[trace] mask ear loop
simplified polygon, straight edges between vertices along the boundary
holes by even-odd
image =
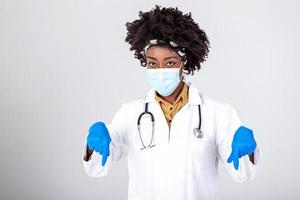
[[[185,62],[181,61],[182,64],[181,63],[180,69],[182,67],[181,75],[180,80],[181,82],[181,80],[185,82],[186,80],[187,71],[186,73],[184,70],[184,63]],[[183,66],[181,65],[183,64]]]

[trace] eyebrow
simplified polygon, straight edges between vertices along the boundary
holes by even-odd
[[[166,57],[164,60],[170,59],[171,58],[178,58],[175,56],[168,56],[170,57]],[[149,59],[158,60],[156,58],[149,56],[145,57],[147,58],[151,58]]]

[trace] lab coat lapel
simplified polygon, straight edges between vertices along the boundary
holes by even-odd
[[[155,99],[155,90],[151,88],[148,92],[146,98],[144,99],[144,103],[149,103],[149,111],[154,113],[155,121],[155,132],[160,134],[155,135],[157,143],[167,144],[169,143],[168,138],[169,130],[170,132],[170,142],[175,139],[176,140],[184,139],[182,137],[186,136],[179,136],[179,134],[186,134],[187,130],[189,133],[189,126],[191,126],[191,113],[193,110],[195,105],[203,104],[201,96],[197,88],[190,82],[184,82],[189,86],[189,90],[188,103],[183,107],[179,111],[175,116],[171,126],[172,132],[169,129],[168,125],[163,112],[159,104]]]

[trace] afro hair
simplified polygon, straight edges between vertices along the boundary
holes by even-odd
[[[135,58],[139,59],[142,66],[146,66],[146,59],[142,52],[145,46],[153,39],[159,39],[167,41],[172,41],[179,45],[180,47],[185,48],[185,52],[187,56],[187,62],[183,69],[187,71],[187,75],[191,73],[193,75],[195,70],[200,70],[202,62],[206,61],[210,46],[208,38],[205,32],[199,28],[198,24],[192,19],[190,11],[188,14],[183,14],[177,7],[175,8],[171,7],[167,8],[156,5],[153,9],[148,12],[139,11],[139,19],[126,23],[127,31],[127,35],[125,41],[131,45],[130,50],[135,52],[134,53]]]

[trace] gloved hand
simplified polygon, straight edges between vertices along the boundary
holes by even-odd
[[[95,122],[89,129],[89,134],[87,138],[87,144],[89,149],[94,150],[100,154],[102,155],[102,166],[104,166],[106,162],[107,158],[110,154],[109,149],[109,145],[111,141],[111,140],[108,129],[107,128],[103,122]]]
[[[238,170],[239,162],[239,158],[240,158],[245,155],[251,155],[254,151],[257,145],[253,135],[253,131],[250,129],[246,127],[242,126],[240,126],[236,132],[233,138],[232,145],[232,151],[227,161],[229,163],[233,162],[235,169]]]

